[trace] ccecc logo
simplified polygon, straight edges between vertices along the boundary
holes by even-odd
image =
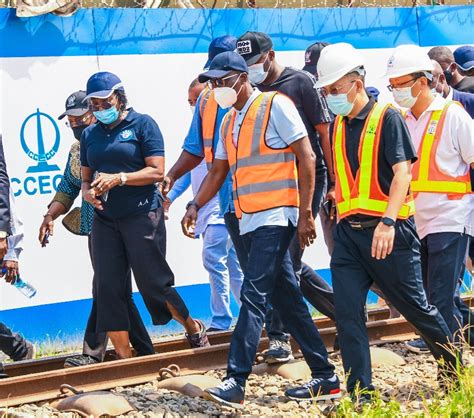
[[[125,140],[126,140],[132,137],[133,136],[133,132],[129,129],[125,130],[120,133],[120,137]]]
[[[48,162],[56,155],[59,149],[60,141],[60,134],[58,125],[51,116],[38,110],[27,116],[23,122],[20,129],[20,142],[23,150],[27,156],[36,163],[27,168],[26,173],[45,173],[60,170],[59,166]],[[49,194],[56,190],[63,175],[58,174],[54,176],[50,175],[29,176],[24,179],[16,178],[11,179],[13,185],[18,185],[14,192],[15,196],[20,196],[24,191],[27,195],[44,194]]]

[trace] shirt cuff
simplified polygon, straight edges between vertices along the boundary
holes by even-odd
[[[12,249],[8,249],[4,257],[4,261],[18,261],[21,253],[21,250],[16,249],[14,248],[10,248]]]
[[[177,193],[175,193],[173,189],[167,194],[167,198],[172,202],[174,202],[174,201],[177,197]]]
[[[74,199],[70,199],[72,198],[66,194],[62,192],[57,192],[53,198],[52,202],[48,205],[48,209],[50,207],[52,203],[56,201],[60,203],[65,207],[67,213],[70,210],[74,202]]]

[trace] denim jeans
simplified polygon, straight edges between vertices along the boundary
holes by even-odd
[[[240,268],[235,250],[230,241],[226,226],[222,224],[216,224],[214,225],[208,225],[203,234],[203,249],[202,254],[204,267],[209,274],[210,287],[211,291],[211,310],[212,318],[210,327],[224,330],[230,327],[232,320],[232,313],[230,307],[230,294],[231,292],[240,306],[240,292],[243,280],[243,274]]]
[[[241,293],[242,304],[237,324],[232,336],[228,361],[227,376],[235,378],[243,387],[251,371],[261,334],[268,302],[272,304],[280,313],[283,323],[299,345],[314,377],[332,377],[335,368],[328,362],[327,352],[320,335],[312,320],[297,281],[289,255],[288,248],[296,229],[290,225],[286,227],[278,226],[263,226],[243,236],[243,241],[249,258],[244,273],[244,281]]]

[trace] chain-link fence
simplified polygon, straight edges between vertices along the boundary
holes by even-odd
[[[331,7],[408,7],[430,5],[459,5],[474,4],[474,0],[81,0],[75,0],[82,3],[82,8],[91,8],[95,7],[106,8],[122,7],[127,8],[184,8],[209,9],[214,8],[218,9],[223,8],[308,8]],[[0,7],[16,7],[17,0],[0,0]],[[37,3],[45,3],[49,0],[36,0]],[[35,0],[30,0],[33,4]]]

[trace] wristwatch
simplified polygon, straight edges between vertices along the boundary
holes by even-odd
[[[120,174],[119,172],[120,178],[120,186],[124,186],[125,185],[127,181],[127,177],[125,173],[121,172]]]
[[[194,200],[192,200],[188,202],[186,206],[186,209],[187,211],[190,206],[193,206],[197,209],[195,210],[199,210],[199,207]]]
[[[391,227],[395,225],[395,220],[392,219],[388,217],[382,217],[380,220],[380,222],[387,226]]]
[[[7,232],[5,231],[0,231],[0,239],[2,239],[2,240],[7,238]]]

